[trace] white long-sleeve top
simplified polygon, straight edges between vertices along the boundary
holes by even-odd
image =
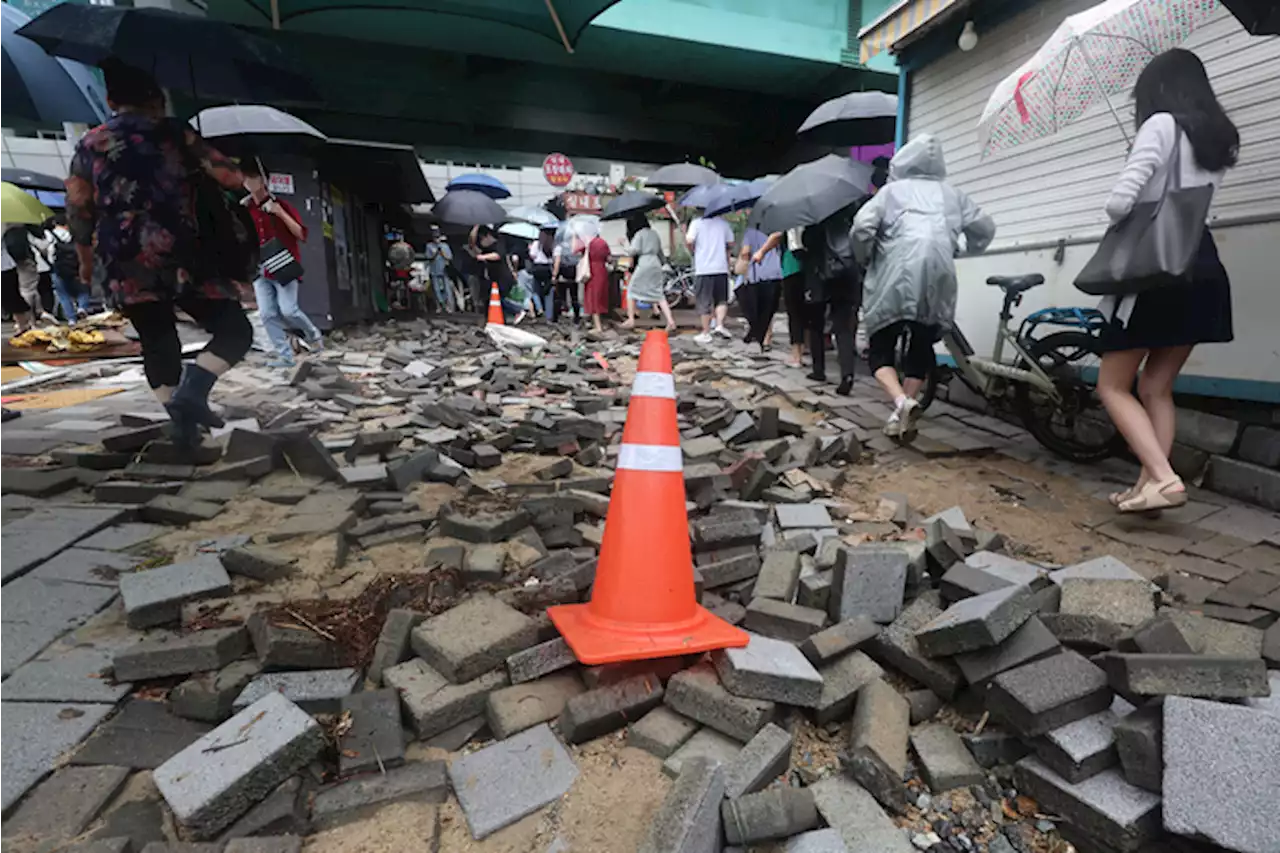
[[[1105,207],[1109,220],[1114,222],[1124,219],[1138,202],[1158,200],[1163,192],[1173,157],[1175,141],[1179,138],[1175,119],[1168,113],[1156,113],[1146,120],[1139,129],[1129,157],[1114,186]],[[1196,161],[1193,148],[1184,132],[1181,136],[1180,167],[1181,186],[1185,188],[1212,184],[1216,189],[1226,171],[1210,172],[1202,169]]]

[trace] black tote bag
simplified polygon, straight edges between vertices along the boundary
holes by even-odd
[[[279,238],[273,237],[267,242],[261,246],[261,260],[263,272],[274,281],[284,284],[301,279],[304,268]]]
[[[1202,238],[1215,187],[1211,184],[1182,188],[1180,166],[1182,132],[1179,128],[1175,137],[1174,154],[1169,166],[1164,189],[1158,200],[1137,203],[1126,218],[1110,226],[1097,249],[1075,280],[1075,286],[1084,293],[1098,296],[1135,294],[1172,283],[1188,280]]]

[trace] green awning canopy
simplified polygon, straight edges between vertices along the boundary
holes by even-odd
[[[531,33],[561,45],[571,54],[579,38],[590,22],[619,0],[375,0],[351,3],[340,0],[209,0],[209,13],[213,17],[253,26],[377,41],[429,45],[440,32],[481,24],[513,37]]]

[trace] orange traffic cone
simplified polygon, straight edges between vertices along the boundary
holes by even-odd
[[[500,294],[497,283],[493,282],[491,285],[490,299],[488,309],[487,324],[504,325],[504,317]]]
[[[586,604],[551,606],[547,613],[580,662],[591,665],[663,657],[747,645],[749,635],[709,613],[696,602],[670,349],[665,332],[649,331],[642,348],[624,430],[591,601]]]

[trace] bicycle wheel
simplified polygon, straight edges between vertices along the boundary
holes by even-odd
[[[1097,337],[1081,332],[1058,332],[1033,342],[1027,347],[1028,353],[1052,379],[1061,399],[1057,402],[1028,382],[1017,383],[1016,400],[1024,425],[1042,445],[1067,459],[1082,462],[1096,461],[1109,457],[1123,446],[1123,440],[1096,395],[1096,383],[1102,352]]]

